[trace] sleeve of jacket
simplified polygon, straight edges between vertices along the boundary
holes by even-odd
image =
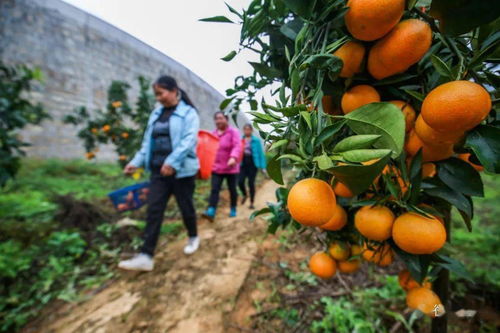
[[[169,154],[164,163],[169,165],[176,170],[180,169],[188,153],[196,144],[198,131],[199,131],[199,118],[198,114],[193,107],[186,115],[184,121],[184,127],[182,133],[182,137],[179,145],[175,147],[171,154]]]
[[[258,144],[260,152],[261,164],[262,169],[266,169],[267,165],[267,163],[264,149],[263,144],[263,143],[259,140]]]
[[[147,127],[145,130],[143,139],[141,144],[141,148],[137,152],[134,157],[130,162],[130,164],[136,167],[143,167],[145,164],[146,154],[148,149],[150,149],[150,141],[149,128],[151,121],[151,119],[153,114],[152,112],[149,118]]]
[[[242,143],[240,135],[237,129],[232,129],[232,131],[233,131],[231,140],[232,142],[232,147],[231,151],[230,156],[234,158],[238,161],[241,155],[242,149]]]

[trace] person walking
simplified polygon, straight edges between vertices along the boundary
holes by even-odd
[[[245,185],[245,181],[248,180],[248,184],[250,200],[250,209],[254,209],[255,189],[255,180],[259,169],[265,173],[266,165],[266,160],[263,147],[261,142],[257,136],[253,135],[253,129],[250,124],[246,124],[243,129],[244,131],[243,139],[244,143],[244,153],[239,176],[239,187],[243,196],[241,204],[244,205],[249,196]]]
[[[230,217],[235,217],[237,214],[237,180],[240,169],[240,162],[242,149],[242,145],[239,131],[229,125],[229,117],[220,111],[214,114],[214,119],[216,128],[212,133],[219,138],[219,146],[212,170],[211,185],[211,191],[209,201],[209,206],[203,216],[211,221],[215,218],[221,187],[225,178],[230,192]]]
[[[199,163],[196,153],[197,135],[199,128],[199,115],[188,96],[183,90],[179,88],[175,79],[169,76],[162,76],[154,82],[153,86],[155,97],[160,106],[153,110],[149,118],[140,150],[136,154],[124,169],[125,174],[132,174],[140,167],[144,167],[151,172],[149,193],[143,244],[140,253],[131,259],[122,261],[118,265],[121,269],[132,270],[151,271],[154,267],[153,257],[160,233],[165,211],[169,198],[174,195],[182,215],[183,221],[188,233],[188,242],[184,249],[184,254],[192,254],[198,249],[200,240],[197,234],[197,223],[193,197],[195,186],[195,178],[199,168]]]

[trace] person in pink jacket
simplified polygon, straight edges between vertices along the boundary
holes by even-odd
[[[212,168],[211,187],[211,191],[209,201],[209,206],[203,215],[212,222],[215,216],[222,183],[224,179],[226,179],[230,194],[230,202],[231,206],[230,213],[230,217],[236,217],[237,195],[237,187],[238,175],[240,171],[240,159],[242,151],[241,135],[236,128],[229,126],[229,120],[227,115],[220,111],[215,113],[214,118],[216,128],[212,133],[219,138],[219,145],[214,164]]]

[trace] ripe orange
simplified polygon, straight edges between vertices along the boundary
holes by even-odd
[[[445,160],[453,155],[453,144],[432,145],[424,144],[415,131],[411,131],[408,136],[407,143],[406,141],[405,148],[406,152],[411,156],[417,155],[418,150],[422,148],[423,160],[425,162]]]
[[[372,246],[373,250],[371,249],[365,244],[362,254],[363,258],[367,261],[372,262],[376,264],[381,267],[385,267],[390,265],[393,262],[394,256],[393,252],[389,245],[390,244],[385,243],[385,244],[377,246]]]
[[[98,129],[96,128],[92,128],[91,131],[94,135],[95,134],[98,132]]]
[[[423,287],[420,287],[409,290],[407,294],[406,300],[408,307],[412,309],[419,310],[423,313],[431,317],[435,317],[444,314],[445,309],[439,297],[431,290]]]
[[[293,185],[289,193],[287,203],[290,214],[297,222],[307,226],[318,226],[327,223],[331,218],[334,212],[336,205],[336,198],[332,188],[327,182],[313,178],[307,178],[300,181]]]
[[[122,138],[127,139],[129,137],[129,133],[125,132],[124,132],[121,134]]]
[[[119,158],[120,161],[123,161],[127,159],[127,156],[123,155],[120,155]]]
[[[347,214],[344,208],[338,204],[337,203],[334,209],[333,215],[329,221],[327,223],[320,225],[320,228],[325,230],[336,231],[341,229],[346,225],[347,221]]]
[[[102,128],[102,129],[104,132],[108,132],[111,128],[110,125],[104,125]]]
[[[407,269],[401,270],[398,275],[398,281],[401,287],[406,291],[408,291],[415,288],[422,287],[426,288],[431,289],[432,285],[426,278],[423,282],[423,285],[420,284],[415,280],[411,277],[410,272]]]
[[[92,152],[87,152],[85,155],[88,160],[95,158],[95,154]]]
[[[416,117],[416,113],[414,109],[406,102],[401,100],[393,100],[389,102],[393,104],[396,106],[401,109],[405,117],[406,128],[406,132],[409,132],[414,126]]]
[[[356,244],[352,245],[351,246],[351,257],[358,256],[363,252],[363,248],[360,246]]]
[[[380,38],[385,35],[398,23],[402,16],[405,8],[405,0],[349,0],[347,4],[348,10],[345,16],[345,23],[348,30],[356,39],[367,41],[372,41]]]
[[[349,41],[346,43],[333,53],[333,55],[339,58],[343,61],[343,66],[339,76],[343,78],[349,78],[353,76],[361,71],[361,67],[365,53],[365,47],[361,43],[353,41]]]
[[[337,181],[335,185],[333,187],[334,193],[338,196],[342,197],[349,198],[353,197],[354,195],[350,189],[344,184],[339,181]]]
[[[413,212],[407,212],[396,218],[392,231],[392,236],[396,244],[403,250],[412,254],[431,254],[442,248],[446,241],[446,231],[444,226],[436,217],[428,218]]]
[[[342,261],[347,260],[350,256],[350,249],[348,245],[346,243],[338,241],[337,241],[330,243],[329,249],[329,253],[333,259]]]
[[[354,260],[344,261],[338,261],[337,263],[337,267],[340,272],[345,273],[351,273],[355,272],[360,269],[361,264],[361,260],[357,259],[352,259]]]
[[[427,178],[434,177],[436,174],[436,165],[433,163],[426,163],[422,164],[422,178]]]
[[[439,132],[435,130],[427,124],[421,115],[419,115],[415,123],[415,132],[424,144],[435,145],[448,145],[456,143],[464,134],[463,132],[455,132],[451,131],[447,132]]]
[[[356,228],[362,235],[371,240],[382,241],[386,240],[391,237],[392,229],[395,217],[391,210],[384,206],[364,206],[355,213],[354,219]]]
[[[488,114],[492,105],[491,99],[489,94],[481,85],[468,81],[454,81],[443,84],[432,90],[426,97],[422,105],[421,115],[427,124],[434,129],[438,131],[461,132],[471,129],[480,123]]]
[[[432,39],[432,32],[430,26],[426,23],[417,19],[408,19],[399,23],[383,38],[375,43],[369,53],[367,66],[370,74],[375,78],[379,80],[396,74],[404,72],[411,66],[420,60],[430,48]]]
[[[334,276],[336,272],[336,262],[327,254],[323,252],[317,252],[310,258],[309,265],[310,271],[317,276],[321,278],[326,279],[330,278]]]
[[[459,154],[458,157],[459,158],[470,164],[472,166],[478,171],[483,171],[484,169],[484,167],[482,166],[471,162],[470,159],[471,154],[469,153],[465,153],[463,154]]]
[[[115,101],[111,103],[114,108],[118,108],[122,106],[122,102],[120,101]]]
[[[341,108],[345,115],[364,105],[369,104],[375,102],[380,102],[380,96],[378,92],[372,87],[368,85],[359,85],[353,87],[344,93],[341,100]]]

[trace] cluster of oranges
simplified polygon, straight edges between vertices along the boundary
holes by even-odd
[[[393,262],[395,254],[387,241],[391,238],[400,249],[408,253],[417,255],[426,254],[431,254],[442,248],[446,241],[446,230],[441,218],[429,215],[425,216],[412,212],[404,212],[398,216],[388,207],[383,205],[376,206],[364,206],[356,210],[353,216],[353,223],[355,228],[365,241],[363,245],[341,241],[336,241],[330,244],[327,252],[317,252],[310,258],[309,265],[311,272],[322,278],[329,278],[334,276],[337,270],[342,273],[352,273],[357,271],[362,264],[362,260],[373,263],[381,267],[386,267]],[[304,226],[315,227],[330,231],[340,231],[348,224],[348,215],[345,209],[337,203],[337,195],[351,197],[352,193],[344,184],[338,183],[333,187],[327,182],[314,178],[306,178],[293,185],[288,194],[287,205],[292,218]],[[425,283],[421,286],[409,276],[409,272],[400,275],[400,282],[406,291],[417,287],[426,289],[408,293],[408,305],[432,316],[436,312],[428,311],[428,305],[433,302],[443,308],[440,301],[435,303],[436,295],[429,289],[430,283]],[[414,300],[421,298],[426,302]]]

